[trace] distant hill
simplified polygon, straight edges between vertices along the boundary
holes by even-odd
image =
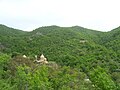
[[[3,35],[7,36],[11,35],[14,36],[21,35],[25,34],[25,32],[21,30],[16,29],[8,27],[4,25],[0,24],[0,36],[4,36]]]
[[[38,55],[43,53],[49,59],[47,60],[52,60],[62,65],[79,66],[83,64],[87,66],[88,64],[94,66],[94,63],[105,65],[103,64],[109,65],[109,63],[106,64],[105,62],[111,61],[116,63],[116,61],[118,66],[119,62],[118,64],[119,61],[118,58],[120,58],[119,54],[120,52],[120,48],[119,50],[120,44],[120,29],[119,27],[109,32],[103,32],[92,30],[77,26],[69,27],[50,26],[42,27],[36,29],[30,32],[27,32],[11,28],[8,27],[3,25],[0,25],[0,51],[6,53],[11,54],[15,52],[16,52],[30,56]]]
[[[120,68],[120,27],[116,28],[115,29],[108,32],[102,32],[93,30],[78,26],[69,27],[49,26],[44,27],[40,27],[30,32],[28,32],[8,27],[4,25],[0,25],[0,84],[1,82],[0,87],[2,90],[14,90],[31,89],[36,90],[34,89],[44,90],[42,89],[49,90],[104,90],[120,90],[120,72],[119,74]],[[49,62],[41,64],[39,63],[35,63],[34,61],[40,62],[38,58],[42,54],[46,55],[45,56],[44,60],[46,60]],[[41,60],[44,56],[42,55]],[[35,58],[36,55],[39,56]]]
[[[114,50],[116,53],[117,51],[117,53],[119,56],[120,58],[120,27],[119,27],[117,28],[116,28],[111,31],[106,33],[106,37],[105,35],[103,38],[105,42],[103,44],[106,48]]]

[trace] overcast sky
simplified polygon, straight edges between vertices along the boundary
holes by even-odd
[[[110,30],[119,26],[120,26],[120,0],[0,0],[0,24],[3,24],[11,27],[20,29],[28,31],[30,31],[34,29],[42,26],[46,26],[55,25],[67,27],[70,26],[74,26],[76,25],[91,29],[105,31],[110,31]]]

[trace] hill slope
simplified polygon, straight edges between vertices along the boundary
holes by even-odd
[[[116,45],[113,45],[112,47],[108,44],[111,44],[112,45],[114,40],[116,40],[116,38],[119,38],[116,34],[120,35],[120,34],[117,33],[120,31],[119,29],[111,31],[106,33],[92,30],[77,26],[71,27],[61,27],[55,26],[41,27],[31,32],[27,32],[21,31],[6,27],[7,26],[1,26],[0,30],[1,36],[1,41],[0,39],[1,47],[1,51],[7,53],[11,53],[16,52],[27,55],[32,56],[44,53],[47,57],[50,60],[57,61],[55,62],[62,64],[60,65],[65,65],[76,66],[85,63],[84,65],[89,65],[86,63],[92,63],[92,65],[94,65],[95,60],[97,64],[95,65],[99,64],[104,65],[106,62],[111,61],[111,62],[118,61],[118,57],[114,49],[115,47],[116,49]],[[6,31],[6,37],[3,33],[2,35],[3,31]],[[117,69],[118,65],[118,63],[116,67]],[[112,48],[112,49],[108,49],[110,48]],[[119,53],[119,51],[116,52]],[[110,64],[108,63],[107,63],[108,65]],[[119,48],[118,46],[117,49]],[[111,39],[112,37],[112,41]]]
[[[19,75],[18,82],[14,85],[18,84],[19,86],[19,79],[26,83],[22,86],[26,88],[26,84],[27,76],[31,78],[31,82],[28,81],[30,85],[32,81],[32,85],[34,81],[35,80],[40,81],[42,79],[46,87],[46,83],[42,78],[45,76],[46,80],[50,83],[52,83],[52,86],[50,85],[53,89],[52,90],[60,88],[65,88],[69,87],[75,89],[76,86],[78,88],[75,90],[81,89],[81,87],[86,88],[86,87],[91,90],[96,90],[100,89],[109,90],[115,88],[120,88],[120,77],[119,73],[120,67],[120,34],[120,27],[117,28],[109,32],[103,32],[92,30],[77,26],[71,27],[63,27],[53,26],[41,27],[36,29],[31,32],[27,32],[7,27],[8,26],[0,25],[0,52],[9,54],[9,56],[0,53],[0,63],[2,68],[0,69],[2,73],[1,76],[5,76],[8,77],[9,75],[7,71],[6,72],[6,68],[10,69],[13,74],[17,73],[14,79],[12,79],[9,81],[15,80],[16,83],[16,76]],[[53,70],[50,68],[39,65],[35,69],[36,65],[36,64],[31,61],[31,57],[33,61],[36,58],[33,56],[42,54],[43,53],[44,54],[48,61],[52,61],[56,62],[59,67],[61,68],[57,69],[57,70],[53,68]],[[13,56],[17,53],[18,53],[22,55],[24,54],[28,56],[30,58],[26,58],[19,56],[15,58],[13,57],[11,61],[12,65],[8,66],[4,64],[8,62],[8,58],[10,55]],[[84,79],[85,75],[91,79],[93,83],[86,83],[82,80]],[[74,83],[75,87],[71,87],[70,83]],[[38,80],[38,78],[41,74],[42,76],[43,77]],[[32,88],[36,88],[34,86],[40,86],[35,84]],[[93,86],[91,84],[95,84],[95,87],[91,87]],[[34,68],[36,72],[36,73],[33,73]],[[26,73],[26,70],[28,70],[29,74]],[[80,78],[78,78],[82,76],[84,76],[84,77]],[[5,82],[4,80],[0,82]],[[22,88],[18,86],[17,86],[18,88]],[[81,84],[81,82],[84,82],[84,83]],[[23,65],[27,65],[27,67],[25,66]],[[42,73],[38,73],[39,71]],[[26,80],[23,79],[24,78],[26,78]],[[62,86],[66,85],[66,87]],[[20,66],[18,65],[23,64]],[[68,78],[69,75],[69,80]],[[100,82],[95,82],[98,81]],[[115,82],[116,84],[113,83]]]

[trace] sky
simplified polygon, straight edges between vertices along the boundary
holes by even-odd
[[[8,26],[26,31],[31,31],[39,27],[46,26],[55,25],[63,27],[80,26],[91,29],[102,31],[109,31],[120,26],[120,0],[0,0],[0,24],[3,24]]]

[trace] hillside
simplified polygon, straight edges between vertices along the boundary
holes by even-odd
[[[119,50],[118,47],[116,49],[116,46],[119,46],[119,44],[114,44],[114,41],[119,41],[119,29],[110,31],[106,33],[88,29],[81,27],[77,26],[71,27],[64,27],[54,26],[42,27],[38,28],[31,32],[26,32],[22,31],[7,27],[3,25],[2,25],[0,29],[1,37],[0,44],[1,42],[1,51],[9,54],[12,53],[16,52],[30,56],[38,55],[44,53],[50,61],[51,60],[55,61],[58,63],[65,65],[65,61],[68,65],[71,63],[71,64],[76,66],[77,63],[85,62],[86,61],[86,57],[90,59],[90,60],[93,59],[92,62],[97,59],[98,60],[101,62],[101,60],[107,61],[109,60],[113,60],[112,58],[115,57],[114,59],[115,60],[118,58],[114,55],[116,55],[115,49]],[[66,61],[66,59],[68,59],[67,62]],[[103,44],[103,45],[101,44],[102,42]],[[113,48],[111,49],[108,48]],[[70,60],[72,59],[73,61]]]
[[[104,38],[105,42],[103,43],[104,45],[105,46],[109,49],[111,49],[115,51],[115,53],[116,51],[119,56],[120,59],[120,27],[119,27],[117,28],[116,28],[113,30],[107,33],[105,37]]]
[[[108,77],[112,78],[112,80],[117,84],[115,85],[119,85],[120,81],[119,72],[113,72],[120,69],[120,27],[108,32],[103,32],[92,30],[78,26],[68,27],[51,26],[41,27],[34,30],[30,32],[27,32],[7,27],[8,26],[0,25],[0,52],[3,53],[7,54],[10,56],[15,55],[13,54],[18,53],[20,55],[26,55],[31,58],[34,59],[36,54],[37,55],[43,54],[47,57],[48,61],[53,61],[57,63],[59,65],[63,67],[65,66],[70,67],[69,70],[76,69],[85,74],[90,78],[91,78],[91,81],[95,82],[91,74],[91,71],[96,70],[97,73],[97,67],[102,73],[102,69],[107,71],[106,76],[108,73]],[[92,71],[93,75],[94,77],[94,73]],[[103,89],[106,90],[110,90],[108,89]],[[30,64],[33,65],[35,64]]]
[[[16,29],[8,27],[4,25],[0,24],[0,36],[4,36],[3,35],[7,36],[11,35],[12,36],[16,36],[25,34],[25,32],[21,30]]]

